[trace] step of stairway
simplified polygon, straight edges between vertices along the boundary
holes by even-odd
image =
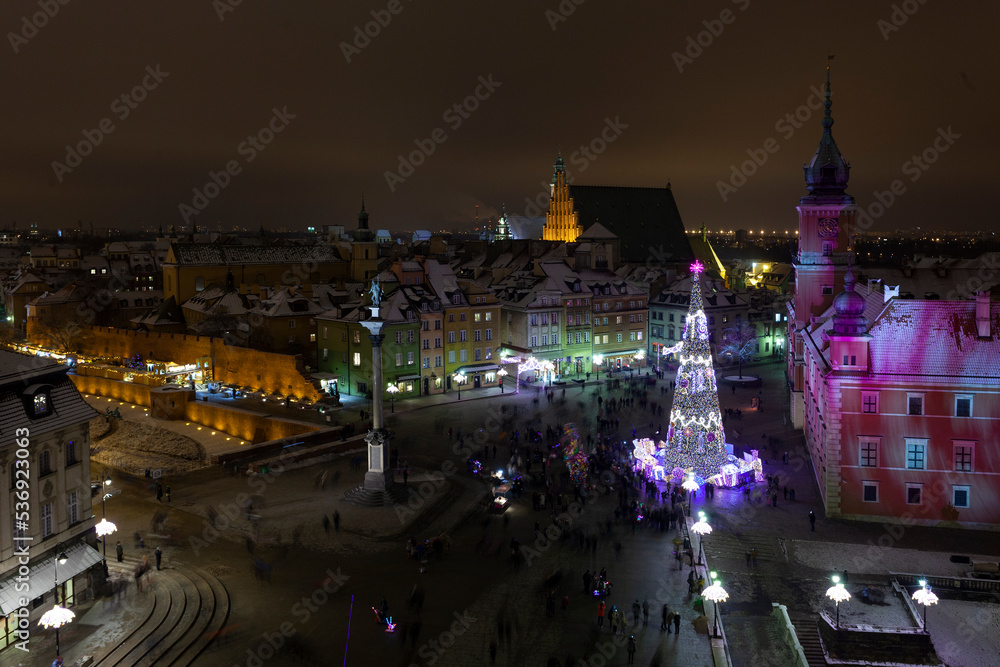
[[[155,597],[152,609],[142,621],[114,650],[95,664],[104,667],[123,667],[161,665],[184,667],[191,664],[205,649],[227,622],[230,611],[229,593],[218,579],[197,568],[178,563],[170,568],[154,572],[155,577],[149,593],[135,593],[139,595],[151,594]],[[111,571],[132,577],[135,570],[142,562],[142,556],[124,556],[122,562],[108,562]]]
[[[169,663],[162,663],[170,666],[185,667],[192,664],[219,635],[227,622],[231,611],[231,604],[230,597],[226,588],[217,578],[194,567],[194,571],[201,575],[210,587],[214,603],[211,607],[211,612],[201,633],[195,637],[193,641]]]

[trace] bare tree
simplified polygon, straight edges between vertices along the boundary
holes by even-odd
[[[742,379],[742,363],[752,358],[757,348],[757,335],[755,326],[749,322],[739,319],[735,325],[724,330],[721,348],[722,354],[730,355],[739,363],[739,375]]]

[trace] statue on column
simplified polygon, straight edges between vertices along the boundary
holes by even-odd
[[[376,276],[369,290],[372,302],[372,307],[379,308],[383,292],[380,286],[378,276]]]

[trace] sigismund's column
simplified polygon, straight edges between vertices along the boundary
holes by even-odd
[[[377,300],[374,306],[370,306],[371,317],[361,323],[370,333],[373,348],[372,377],[372,427],[365,438],[368,448],[368,470],[365,476],[364,489],[372,491],[386,491],[392,485],[389,467],[389,433],[383,426],[383,380],[381,347],[384,336],[381,331],[385,322],[379,315],[379,306]]]

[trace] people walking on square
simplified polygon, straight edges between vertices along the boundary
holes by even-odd
[[[161,565],[162,553],[161,549],[158,545],[155,550],[155,558],[157,572],[161,570]]]
[[[745,551],[745,556],[746,566],[747,568],[751,567],[751,560],[752,556],[750,550]]]
[[[672,620],[668,604],[664,603],[662,607],[661,614],[661,631],[665,629],[669,635],[670,631],[670,624]]]
[[[617,634],[618,622],[618,615],[617,608],[613,605],[611,609],[610,616],[610,623],[613,636]]]
[[[628,664],[634,664],[634,658],[636,650],[636,641],[634,635],[630,635],[627,646],[628,656]]]
[[[633,619],[633,626],[638,626],[639,620],[639,616],[641,609],[641,607],[637,598],[632,605]]]
[[[123,547],[120,541],[116,541],[116,550],[117,562],[123,562]]]
[[[816,516],[813,510],[810,510],[808,515],[811,529],[811,531],[815,531]]]
[[[675,634],[679,636],[679,631],[681,619],[681,616],[679,612],[674,614],[674,624]]]
[[[156,487],[156,497],[158,502],[162,502],[163,492],[163,488],[161,483],[157,482]]]
[[[758,551],[756,547],[752,547],[750,551],[751,559],[753,567],[757,568],[757,561]]]
[[[598,628],[602,628],[604,623],[605,614],[606,606],[603,600],[598,603],[597,620]]]

